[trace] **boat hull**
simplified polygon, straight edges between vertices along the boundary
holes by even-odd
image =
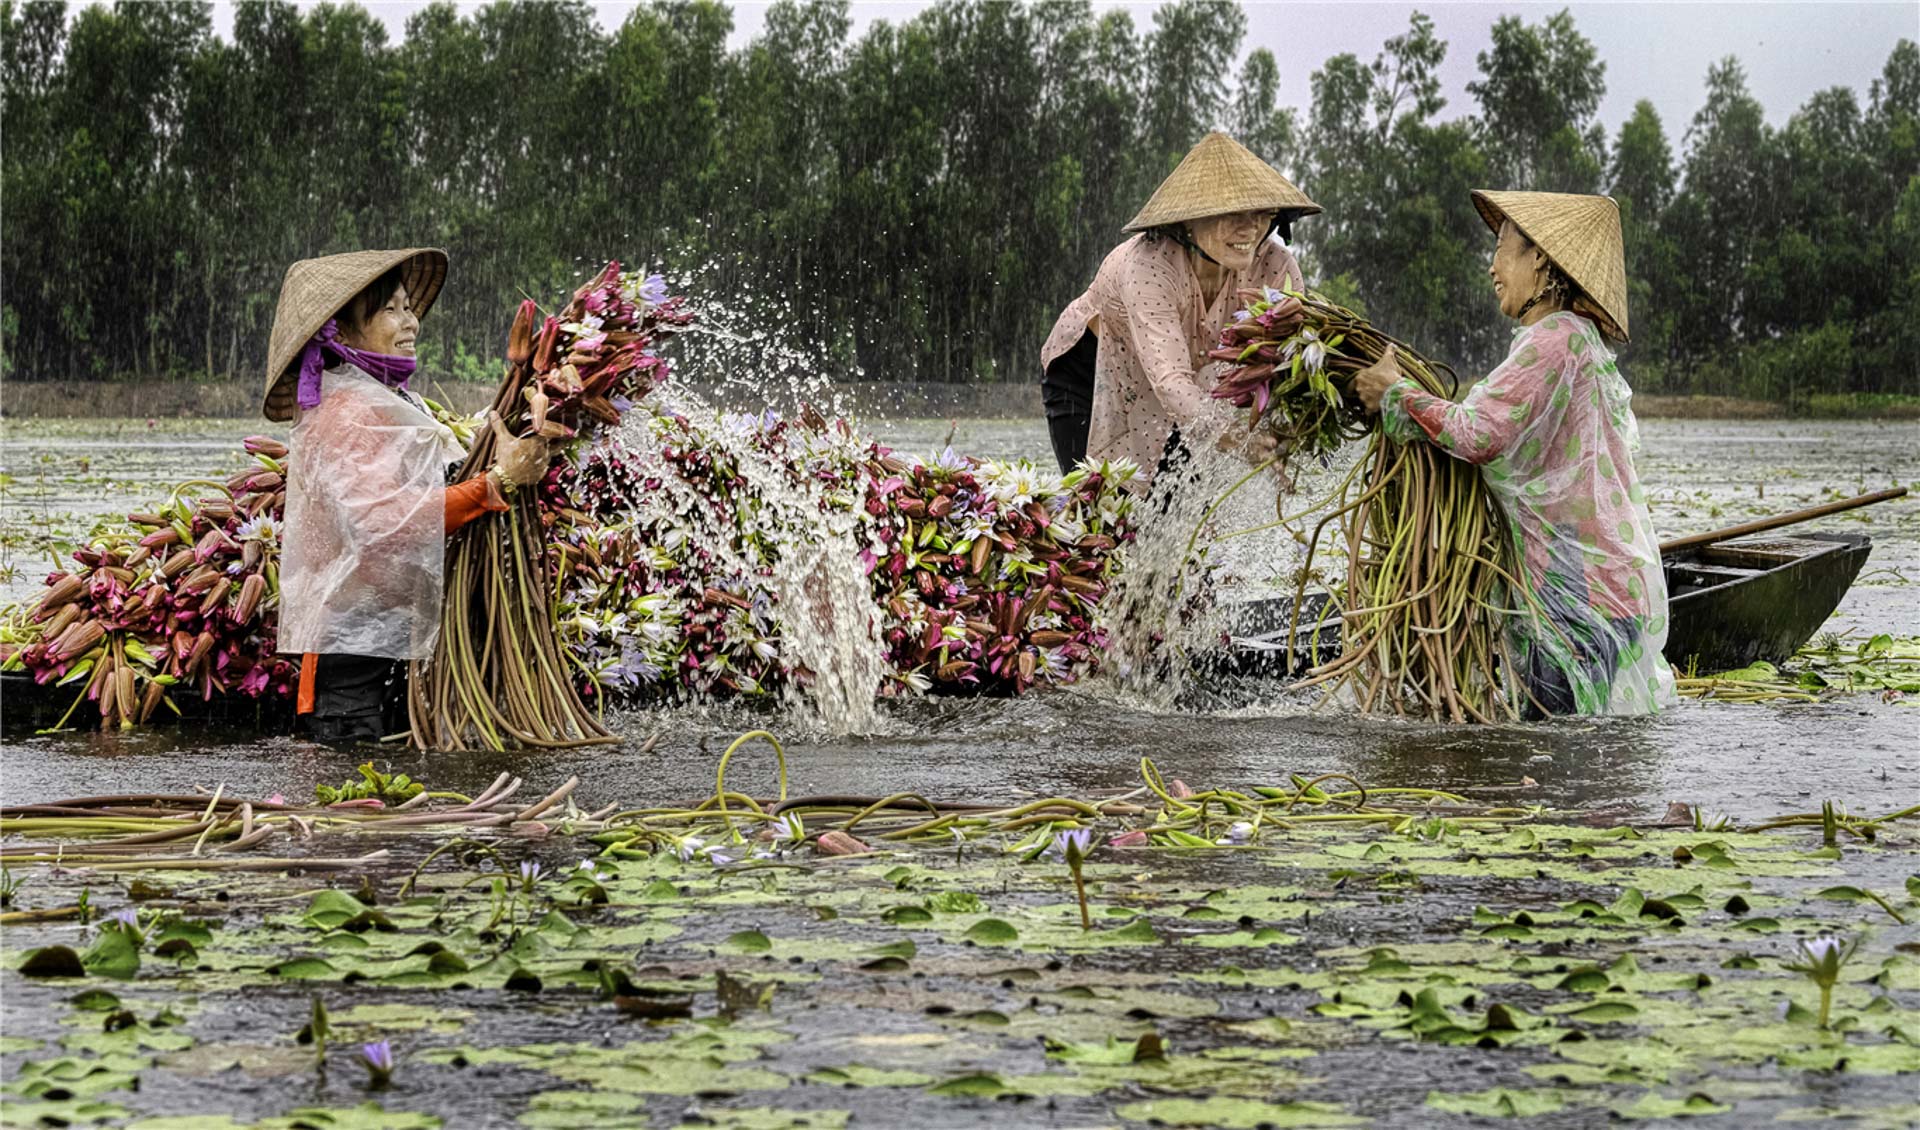
[[[1676,552],[1663,559],[1669,594],[1669,627],[1664,656],[1682,671],[1714,672],[1741,668],[1757,661],[1784,663],[1819,630],[1847,592],[1871,551],[1871,539],[1858,534],[1814,534],[1789,537],[1768,536],[1714,543]],[[1202,662],[1207,668],[1238,674],[1296,678],[1307,668],[1339,652],[1338,616],[1319,629],[1318,648],[1310,657],[1304,638],[1288,649],[1285,628],[1290,601],[1277,599],[1250,603],[1236,615],[1243,628],[1234,635],[1231,648]],[[1313,624],[1327,598],[1312,595],[1302,620],[1303,630]]]
[[[1776,664],[1786,661],[1820,629],[1849,589],[1871,551],[1871,539],[1858,534],[1807,534],[1790,537],[1759,537],[1716,543],[1677,553],[1664,561],[1669,592],[1669,632],[1664,654],[1679,670],[1706,673],[1740,668],[1761,660]]]

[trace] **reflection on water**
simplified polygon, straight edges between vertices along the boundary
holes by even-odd
[[[903,737],[790,739],[787,750],[791,794],[887,795],[907,790],[942,800],[1000,800],[1137,788],[1142,756],[1196,788],[1286,786],[1291,774],[1348,773],[1367,786],[1438,788],[1504,804],[1635,811],[1658,817],[1674,799],[1745,818],[1817,809],[1822,798],[1842,798],[1854,812],[1886,811],[1909,804],[1920,791],[1920,760],[1911,712],[1846,703],[1782,709],[1688,703],[1660,718],[1464,729],[1273,710],[1204,715],[1153,713],[1121,705],[1096,689],[1074,689],[1015,701],[946,699],[884,704],[884,727]],[[185,791],[224,783],[229,793],[309,795],[315,784],[338,784],[369,751],[333,751],[294,738],[160,731],[127,735],[7,736],[3,790],[6,803],[115,792]],[[652,804],[710,795],[718,756],[735,734],[764,724],[784,734],[780,718],[730,708],[700,712],[640,712],[620,718],[621,747],[597,751],[434,754],[388,747],[371,755],[438,788],[477,790],[501,770],[527,777],[529,791],[554,787],[571,774],[581,776],[580,804]],[[744,746],[728,766],[728,787],[759,796],[774,795],[776,778],[770,749]]]

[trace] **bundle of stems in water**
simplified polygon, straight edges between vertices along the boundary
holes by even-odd
[[[432,660],[413,663],[409,685],[410,742],[418,748],[459,751],[475,741],[499,751],[512,742],[538,748],[569,748],[616,741],[597,711],[580,696],[571,651],[561,643],[552,618],[558,585],[548,574],[548,549],[538,489],[516,490],[506,511],[486,514],[455,533],[448,546],[441,628]],[[582,427],[617,424],[623,407],[665,379],[666,364],[649,350],[655,334],[688,322],[657,277],[623,276],[616,261],[578,291],[561,315],[547,317],[536,334],[534,303],[523,302],[509,335],[508,366],[492,408],[511,430],[562,441],[575,439]],[[480,430],[458,477],[463,480],[486,472],[496,457],[493,429]]]
[[[1513,576],[1503,519],[1476,466],[1453,458],[1430,443],[1396,443],[1339,394],[1353,374],[1396,348],[1401,372],[1431,394],[1451,396],[1458,385],[1451,369],[1369,325],[1363,317],[1315,293],[1286,294],[1270,291],[1244,291],[1249,313],[1228,329],[1214,357],[1234,363],[1213,394],[1251,410],[1251,427],[1269,429],[1287,450],[1323,452],[1350,438],[1365,438],[1367,450],[1338,487],[1315,525],[1296,584],[1288,642],[1300,632],[1299,613],[1323,532],[1334,522],[1346,556],[1340,655],[1309,671],[1302,685],[1349,691],[1360,710],[1451,722],[1517,718],[1525,695],[1502,629],[1506,611],[1495,602]]]

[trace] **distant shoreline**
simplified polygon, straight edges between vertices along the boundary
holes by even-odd
[[[12,419],[245,418],[258,415],[260,386],[252,382],[33,382],[9,381],[0,387],[0,414]],[[987,418],[1039,417],[1042,412],[1038,384],[994,383],[979,384],[860,382],[833,386],[834,393],[859,416]],[[1633,403],[1639,417],[1675,419],[1839,419],[1920,420],[1920,397],[1861,394],[1820,396],[1798,412],[1773,402],[1727,397],[1636,394]],[[428,383],[425,393],[458,410],[470,412],[485,408],[496,390],[492,383]],[[739,407],[741,391],[730,389],[724,400]]]

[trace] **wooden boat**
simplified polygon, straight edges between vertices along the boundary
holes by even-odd
[[[1804,534],[1740,538],[1681,549],[1662,555],[1669,600],[1669,632],[1664,654],[1679,670],[1708,673],[1744,667],[1757,661],[1783,663],[1814,635],[1839,604],[1871,552],[1871,539],[1861,534]]]
[[[1715,672],[1743,667],[1756,661],[1783,663],[1808,641],[1837,607],[1870,554],[1872,540],[1860,534],[1809,534],[1737,538],[1683,546],[1662,554],[1669,599],[1669,632],[1663,655],[1681,671]],[[1202,666],[1225,673],[1292,678],[1339,652],[1338,613],[1329,614],[1314,634],[1330,598],[1313,593],[1302,611],[1300,634],[1292,648],[1287,646],[1288,599],[1254,601],[1235,611],[1231,646],[1224,654],[1204,658]]]

